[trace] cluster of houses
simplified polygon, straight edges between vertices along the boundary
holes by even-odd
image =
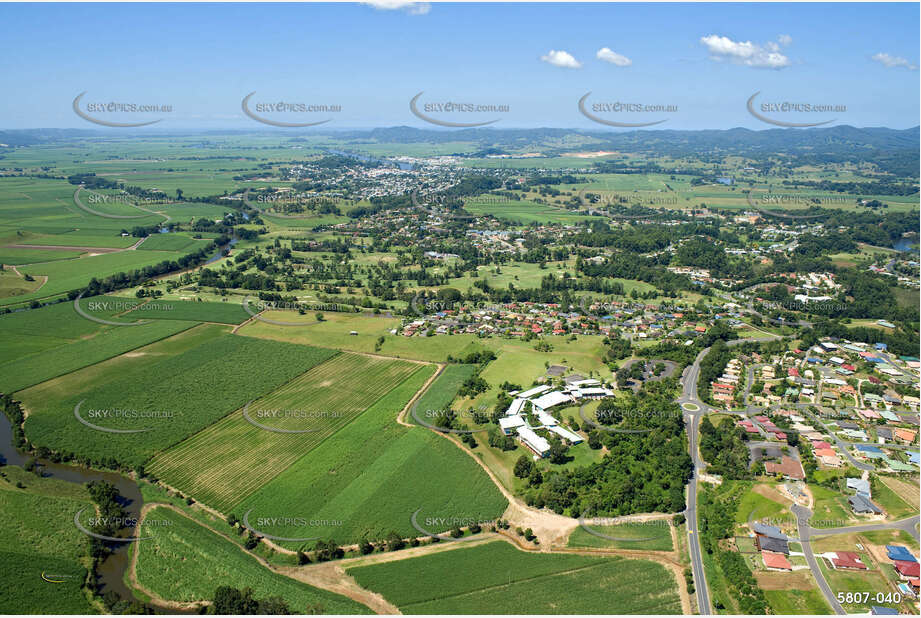
[[[550,442],[538,432],[554,434],[573,445],[583,442],[582,436],[562,426],[559,421],[548,411],[559,406],[566,406],[589,399],[597,399],[612,396],[614,392],[595,379],[585,379],[580,376],[565,379],[565,386],[558,390],[546,384],[534,387],[522,392],[515,391],[510,393],[514,398],[504,416],[499,419],[499,425],[505,435],[517,435],[522,444],[540,458],[545,457],[550,451]]]
[[[409,337],[414,336],[464,334],[499,335],[523,337],[527,335],[609,335],[617,329],[637,339],[655,339],[665,337],[673,337],[685,340],[706,332],[707,327],[702,323],[685,319],[685,312],[666,310],[658,306],[635,303],[612,302],[587,306],[584,311],[566,311],[557,303],[514,302],[481,308],[461,306],[445,308],[409,321],[401,327],[402,334]],[[726,314],[714,314],[713,319],[725,318]],[[712,316],[699,316],[706,319]]]
[[[736,358],[732,358],[727,364],[722,375],[711,383],[712,398],[716,401],[724,403],[728,409],[734,399],[734,394],[739,384],[742,367],[741,361]]]
[[[907,547],[896,545],[886,545],[887,557],[901,580],[897,585],[898,588],[903,595],[910,597],[917,597],[919,590],[919,563],[917,559],[910,551]]]

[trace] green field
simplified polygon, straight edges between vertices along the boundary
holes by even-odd
[[[681,614],[681,607],[674,579],[662,565],[650,561],[575,555],[549,555],[523,552],[504,542],[496,541],[474,547],[445,551],[417,558],[348,569],[349,573],[363,586],[379,593],[399,607],[403,614],[633,614]]]
[[[177,321],[164,321],[129,327],[107,326],[81,318],[74,310],[72,303],[66,302],[37,309],[8,314],[0,316],[0,333],[5,344],[0,350],[0,391],[14,392],[99,362],[181,332],[195,325],[191,322]]]
[[[279,433],[257,427],[246,420],[241,411],[237,411],[151,460],[148,470],[172,486],[221,511],[228,512],[238,503],[353,420],[382,396],[418,369],[418,365],[404,361],[394,361],[345,353],[326,361],[250,405],[247,414],[257,422],[275,428],[308,433]]]
[[[475,370],[475,365],[451,364],[447,365],[413,406],[416,413],[421,419],[431,424],[437,424],[431,419],[443,414],[450,408],[463,382],[472,376]],[[419,424],[414,415],[410,413],[406,417],[407,422]]]
[[[22,301],[43,298],[85,287],[93,277],[101,279],[120,272],[128,272],[157,264],[165,260],[176,260],[184,254],[179,252],[160,252],[124,251],[123,252],[99,254],[95,256],[50,262],[21,267],[20,272],[29,274],[36,278],[47,275],[48,280],[41,288],[34,292],[14,297],[0,298],[0,306]]]
[[[138,246],[138,250],[151,251],[177,251],[186,253],[190,253],[206,246],[211,241],[206,239],[197,240],[185,235],[173,233],[167,234],[155,234],[148,237]]]
[[[610,525],[600,525],[586,524],[591,530],[615,538],[611,539],[593,535],[582,527],[575,528],[569,538],[567,546],[572,547],[606,548],[623,549],[665,551],[670,551],[674,549],[669,525],[667,520],[654,520],[649,522],[622,523]]]
[[[123,321],[145,320],[185,320],[231,324],[238,324],[250,318],[249,314],[238,304],[230,302],[204,302],[156,299],[149,301],[134,301],[137,307],[127,311],[120,316]]]
[[[252,587],[256,599],[279,596],[286,601],[294,614],[312,613],[343,614],[372,613],[368,608],[344,597],[312,587],[280,574],[271,571],[233,543],[190,519],[161,505],[148,512],[147,519],[158,521],[158,525],[145,528],[153,538],[136,544],[137,557],[136,576],[141,586],[165,600],[187,602],[211,600],[217,586]]]
[[[833,613],[821,592],[816,588],[808,590],[788,589],[781,590],[765,590],[764,594],[774,613],[778,615],[805,614],[815,614],[824,615]]]
[[[4,478],[0,479],[0,576],[4,577],[0,590],[0,610],[5,613],[36,614],[73,614],[96,613],[87,600],[82,589],[86,574],[84,563],[87,539],[73,524],[73,514],[89,505],[89,498],[85,491],[70,484],[50,479],[40,479],[11,465],[1,469]],[[26,489],[15,488],[15,481],[23,483]]]
[[[411,525],[410,516],[420,508],[419,521],[427,517],[458,517],[493,520],[507,508],[507,502],[485,473],[453,443],[427,429],[401,426],[395,418],[435,370],[425,366],[378,401],[354,421],[328,438],[237,506],[234,512],[239,516],[252,509],[252,517],[303,517],[331,523],[307,534],[298,526],[268,527],[262,532],[292,538],[320,537],[355,543],[363,537],[373,540],[384,538],[392,530],[405,537],[423,535]],[[447,527],[430,532],[445,532]]]
[[[78,372],[20,393],[24,404],[30,411],[25,428],[27,437],[36,444],[98,460],[113,458],[127,465],[141,464],[154,454],[199,431],[250,401],[275,389],[334,354],[331,350],[231,335],[225,335],[205,339],[175,355],[144,354],[136,364],[113,363],[108,371],[89,371],[85,378]],[[138,433],[111,433],[84,426],[75,417],[75,406],[83,400],[84,419],[107,429],[146,430]],[[94,411],[109,411],[91,420]]]

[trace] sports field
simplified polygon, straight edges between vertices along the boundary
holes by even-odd
[[[153,459],[147,470],[172,486],[217,509],[227,511],[354,419],[381,397],[419,368],[418,364],[344,353],[317,366],[273,392],[251,403],[246,414],[256,422],[272,428],[307,433],[284,433],[258,427],[247,420],[239,410]]]
[[[403,614],[611,614],[680,614],[681,608],[673,577],[662,565],[650,561],[608,557],[532,553],[521,551],[502,540],[472,547],[441,552],[421,557],[349,569],[349,573],[363,586],[379,593],[399,607]]]

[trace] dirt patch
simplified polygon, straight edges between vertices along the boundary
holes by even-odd
[[[789,589],[802,590],[810,590],[816,587],[810,570],[804,570],[790,573],[764,572],[758,572],[754,573],[758,586],[763,590],[785,590]]]
[[[917,511],[921,506],[921,494],[919,494],[917,481],[913,484],[907,483],[899,479],[881,476],[878,478],[900,497],[904,500]]]
[[[753,487],[752,491],[768,499],[788,507],[792,505],[793,501],[783,495],[771,486],[763,484],[759,484]]]

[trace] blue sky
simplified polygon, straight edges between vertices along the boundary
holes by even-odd
[[[429,4],[385,8],[359,4],[0,4],[0,53],[5,96],[0,99],[0,128],[62,127],[95,129],[102,128],[78,117],[70,107],[75,96],[86,90],[84,101],[172,105],[172,113],[99,115],[104,118],[129,121],[162,117],[157,129],[223,128],[268,129],[241,113],[241,98],[256,90],[255,101],[341,105],[339,113],[262,114],[270,118],[299,121],[333,118],[329,128],[407,125],[434,128],[410,113],[409,99],[424,90],[420,104],[446,101],[509,106],[505,113],[429,114],[440,119],[467,122],[500,119],[494,127],[548,127],[603,128],[580,113],[576,103],[591,90],[589,103],[616,102],[677,106],[677,113],[595,114],[629,122],[667,119],[654,128],[691,129],[774,128],[747,113],[746,100],[761,90],[757,103],[790,102],[847,106],[837,113],[774,113],[772,117],[789,121],[909,128],[919,124],[919,4]]]

